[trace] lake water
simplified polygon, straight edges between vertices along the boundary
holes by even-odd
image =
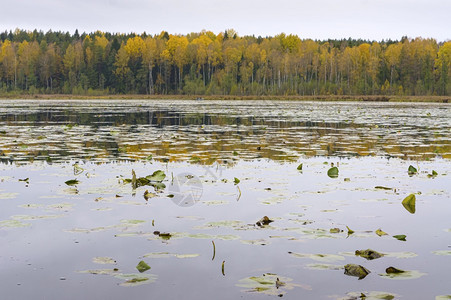
[[[16,101],[0,100],[0,277],[1,299],[238,299],[280,297],[292,299],[451,299],[451,180],[451,108],[450,104],[263,101]],[[372,260],[356,255],[355,250],[373,249],[384,256]],[[353,264],[371,271],[365,277],[349,271]],[[340,170],[337,178],[327,176],[332,164]],[[415,205],[401,203],[411,194],[415,194]],[[140,273],[137,266],[142,261],[151,268]],[[405,272],[387,273],[389,266]],[[410,165],[418,172],[408,174]],[[261,219],[266,216],[272,221],[268,224]]]

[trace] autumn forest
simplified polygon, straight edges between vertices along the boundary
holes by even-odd
[[[124,94],[245,95],[445,95],[451,95],[451,42],[440,42],[433,39],[403,37],[400,41],[369,41],[353,39],[318,41],[282,34],[272,37],[239,36],[235,31],[230,29],[218,34],[208,31],[183,35],[173,35],[166,32],[155,35],[142,34],[82,33],[28,31],[18,30],[0,33],[0,94],[16,93],[23,94],[65,94],[88,95]]]

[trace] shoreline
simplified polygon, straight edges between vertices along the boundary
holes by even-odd
[[[300,96],[296,95],[290,96],[258,96],[254,95],[246,96],[220,95],[146,95],[138,94],[116,95],[83,95],[61,94],[37,94],[33,95],[25,94],[10,95],[0,95],[0,100],[156,100],[160,99],[167,100],[222,100],[230,101],[235,100],[259,100],[263,101],[267,100],[276,101],[333,101],[378,102],[420,102],[443,103],[451,103],[451,97],[447,96],[396,96],[374,95],[331,95],[309,96]]]

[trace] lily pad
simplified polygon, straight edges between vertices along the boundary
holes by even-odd
[[[412,214],[414,214],[416,210],[415,208],[416,200],[415,194],[409,194],[402,202],[402,204],[406,210]]]
[[[151,253],[148,253],[144,255],[143,256],[143,257],[156,258],[167,258],[172,256],[172,254],[168,252],[155,252]]]
[[[7,199],[14,199],[20,194],[18,193],[0,193],[0,200]]]
[[[217,240],[215,239],[222,240],[236,240],[240,239],[240,236],[234,235],[218,235],[200,234],[188,234],[186,237],[198,239],[212,239]]]
[[[209,229],[218,227],[235,228],[240,227],[244,225],[243,222],[236,220],[222,220],[224,221],[209,222],[202,226],[197,226],[194,228],[199,229]]]
[[[18,220],[3,220],[5,221],[0,221],[0,229],[3,228],[13,228],[26,227],[32,225],[29,223],[25,223]]]
[[[165,179],[166,175],[162,170],[156,170],[152,175],[146,176],[147,179],[154,182],[161,182]]]
[[[365,250],[356,250],[355,253],[356,256],[360,256],[367,259],[367,260],[371,260],[379,258],[383,256],[384,256],[384,254],[371,249],[367,249]]]
[[[244,244],[253,245],[265,245],[270,244],[270,242],[264,239],[256,239],[254,240],[241,240],[240,242]]]
[[[374,232],[379,236],[388,235],[388,234],[380,229],[378,229]]]
[[[91,260],[95,263],[98,264],[116,264],[116,261],[113,259],[109,257],[95,257]]]
[[[69,186],[71,186],[79,184],[79,181],[76,179],[71,179],[73,180],[69,180],[65,181],[65,184]]]
[[[131,226],[136,225],[147,222],[143,220],[129,219],[131,220],[124,219],[122,220],[121,221],[121,225],[126,226]]]
[[[375,186],[375,189],[392,190],[393,188],[382,186]]]
[[[269,224],[272,222],[275,222],[272,220],[268,218],[270,217],[265,216],[260,219],[260,220],[256,222],[256,225],[261,227]]]
[[[417,173],[418,172],[416,168],[411,165],[409,165],[408,169],[408,173],[409,175],[413,175]]]
[[[43,205],[41,204],[22,204],[24,205],[19,205],[19,207],[29,209],[35,209],[43,207]]]
[[[121,286],[132,287],[144,284],[148,284],[156,281],[157,277],[156,275],[150,274],[118,274],[113,277],[120,279],[127,280],[119,285]]]
[[[63,217],[63,215],[15,215],[10,217],[13,219],[18,220],[24,220],[29,221],[43,219],[53,219]]]
[[[136,267],[137,270],[141,273],[142,273],[152,268],[145,262],[141,260]]]
[[[327,262],[340,261],[346,259],[342,256],[333,254],[311,254],[305,253],[287,252],[291,255],[295,257],[302,258],[308,258],[317,261]]]
[[[419,256],[416,253],[412,252],[404,251],[406,252],[390,252],[384,253],[386,257],[404,258],[413,258]]]
[[[401,241],[406,241],[406,235],[394,235],[393,237]]]
[[[384,274],[379,274],[381,277],[389,279],[404,280],[419,278],[427,274],[414,270],[410,271],[397,269],[392,267],[390,267],[386,269],[386,273]]]
[[[166,187],[166,186],[164,183],[160,182],[150,182],[149,184],[153,187],[154,187],[155,192],[156,191],[160,191],[165,189]]]
[[[451,255],[451,250],[441,250],[439,251],[433,251],[432,253],[436,255],[449,256]]]
[[[173,254],[174,257],[181,259],[190,258],[194,258],[199,256],[199,254]]]
[[[328,176],[332,178],[337,178],[339,174],[339,171],[337,167],[333,167],[329,169],[327,173]]]
[[[73,209],[74,204],[72,203],[59,203],[55,204],[47,205],[46,208],[48,210],[64,211],[68,211]]]
[[[148,191],[149,190],[145,190],[144,194],[143,195],[144,199],[147,201],[148,199],[156,196],[156,194]]]
[[[261,276],[253,276],[241,279],[237,285],[239,287],[247,288],[242,291],[247,292],[252,292],[261,293],[269,295],[280,296],[285,294],[287,290],[293,290],[296,286],[307,290],[311,290],[310,286],[293,283],[291,278],[280,276],[276,274],[266,273]]]
[[[435,170],[432,170],[432,173],[427,175],[429,178],[433,178],[439,175],[438,174]]]
[[[86,273],[96,275],[112,275],[117,274],[117,269],[91,269],[93,270],[78,271],[78,273]]]
[[[368,292],[364,291],[366,292],[351,292],[347,294],[347,297],[337,299],[340,300],[355,300],[359,299],[364,300],[392,300],[398,297],[398,295],[385,292],[376,291],[372,291]]]
[[[394,267],[389,267],[386,269],[386,273],[389,274],[396,274],[403,273],[406,271],[399,269],[398,269]]]
[[[150,184],[150,180],[144,177],[138,177],[140,178],[136,178],[136,187],[144,186]]]
[[[352,264],[348,264],[344,266],[345,272],[343,273],[349,276],[354,276],[359,278],[359,280],[363,279],[364,278],[370,273],[372,273],[369,270],[364,267],[360,265]]]
[[[305,267],[305,268],[315,270],[340,270],[344,268],[342,265],[323,264],[307,264]]]

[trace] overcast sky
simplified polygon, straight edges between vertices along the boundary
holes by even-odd
[[[158,33],[165,30],[173,34],[178,33],[183,34],[200,31],[204,29],[218,33],[229,28],[235,29],[241,35],[272,36],[282,32],[296,34],[302,38],[325,39],[330,38],[334,39],[353,37],[373,40],[392,39],[399,40],[402,36],[432,38],[442,41],[451,39],[451,0],[230,0],[51,0],[0,0],[2,12],[0,19],[0,31],[13,30],[17,28],[29,30],[37,29],[41,30],[68,31],[72,33],[77,29],[81,32],[104,31],[115,32]]]

